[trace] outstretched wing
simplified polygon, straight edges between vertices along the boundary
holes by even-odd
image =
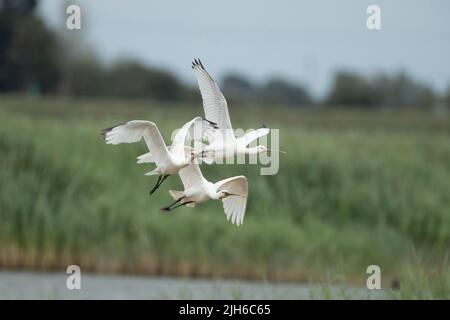
[[[178,173],[182,181],[185,190],[192,188],[195,188],[201,184],[204,178],[198,164],[196,163],[192,163],[180,170]]]
[[[186,143],[186,139],[191,137],[196,140],[201,140],[206,134],[211,132],[216,126],[209,121],[204,120],[200,117],[195,117],[195,118],[183,125],[183,127],[178,130],[174,137],[170,150],[174,154],[180,154],[186,151],[185,145]]]
[[[126,123],[115,126],[109,128],[103,129],[101,133],[107,144],[112,144],[114,145],[124,143],[130,143],[139,142],[143,137],[148,148],[151,152],[152,157],[157,166],[158,166],[167,161],[169,161],[170,157],[169,152],[159,131],[157,126],[153,122],[141,120],[133,120]]]
[[[268,128],[258,128],[260,129],[253,130],[247,133],[243,136],[239,138],[238,137],[238,141],[242,142],[243,145],[246,146],[252,142],[253,141],[263,136],[267,135],[270,131],[270,129]]]
[[[222,200],[225,213],[228,221],[231,217],[231,222],[239,226],[239,225],[243,223],[246,207],[248,195],[248,184],[247,180],[245,176],[238,176],[226,179],[217,182],[215,185],[218,191],[221,190],[225,190],[235,195],[228,196]]]
[[[206,119],[215,122],[218,126],[223,138],[225,134],[232,135],[232,127],[226,100],[216,83],[206,70],[199,58],[193,60],[192,67],[195,72],[202,98],[205,115]]]

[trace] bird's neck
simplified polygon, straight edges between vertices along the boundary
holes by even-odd
[[[257,154],[259,153],[258,148],[259,147],[247,147],[246,149],[246,153],[249,154]]]
[[[211,188],[208,188],[208,194],[209,192],[208,196],[212,199],[217,200],[219,200],[220,195],[219,190],[217,190],[215,186],[211,182]]]

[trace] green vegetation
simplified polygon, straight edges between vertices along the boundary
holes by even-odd
[[[0,266],[7,268],[21,267],[39,269],[65,268],[68,264],[78,264],[84,270],[191,276],[235,277],[280,280],[343,282],[361,286],[365,284],[367,265],[374,264],[381,266],[383,287],[387,288],[395,278],[400,282],[400,290],[395,293],[398,297],[450,297],[447,257],[450,241],[450,121],[432,118],[429,114],[407,112],[363,113],[320,110],[300,112],[282,108],[258,111],[258,123],[254,122],[252,108],[244,110],[233,107],[232,118],[237,127],[259,127],[262,122],[273,128],[280,128],[281,148],[289,153],[281,156],[279,173],[274,176],[259,176],[259,165],[202,166],[205,176],[212,181],[238,174],[245,174],[249,180],[250,194],[244,226],[237,227],[226,221],[220,203],[211,201],[195,208],[180,208],[169,214],[160,213],[158,209],[172,201],[167,190],[182,188],[178,177],[171,177],[151,198],[147,194],[155,179],[143,176],[152,166],[135,164],[136,156],[146,152],[144,144],[106,146],[98,134],[100,129],[128,119],[150,119],[158,123],[167,142],[171,131],[202,112],[200,106],[158,105],[150,101],[32,99],[1,97],[0,106]]]

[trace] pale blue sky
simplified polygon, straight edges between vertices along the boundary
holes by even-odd
[[[190,66],[191,58],[200,57],[214,77],[218,79],[227,71],[237,71],[255,80],[263,80],[272,75],[280,75],[305,84],[316,94],[321,95],[329,88],[332,73],[338,69],[350,69],[370,74],[379,70],[394,71],[405,70],[417,79],[428,83],[442,91],[450,85],[450,0],[383,0],[303,1],[287,0],[275,1],[249,0],[243,1],[231,0],[223,1],[199,0],[184,1],[114,0],[72,0],[65,3],[78,3],[82,9],[83,36],[106,62],[125,56],[132,56],[150,65],[170,69],[185,81],[195,83]],[[65,28],[65,8],[62,0],[41,0],[40,13],[53,28]],[[369,4],[379,4],[382,14],[382,31],[369,31],[366,27],[366,9]]]

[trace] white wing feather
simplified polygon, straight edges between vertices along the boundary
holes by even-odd
[[[192,138],[196,140],[201,140],[206,133],[212,131],[211,125],[209,124],[200,117],[195,117],[195,118],[183,125],[183,127],[178,130],[173,139],[172,146],[171,144],[170,150],[173,154],[177,154],[188,150],[185,148],[186,140]],[[201,135],[197,135],[198,132]]]
[[[204,178],[198,164],[196,163],[192,163],[182,169],[178,172],[183,184],[185,190],[193,188],[201,187],[202,182]]]
[[[205,115],[205,118],[216,123],[223,137],[227,134],[231,136],[232,131],[232,127],[226,100],[216,83],[206,70],[199,59],[195,59],[192,64],[192,67],[195,72],[202,98]]]
[[[150,152],[145,153],[137,157],[137,162],[138,164],[147,163],[153,163],[154,161],[152,156]]]
[[[141,120],[133,120],[126,123],[110,128],[102,130],[103,135],[107,144],[111,144],[130,143],[137,142],[144,138],[148,148],[151,152],[152,158],[155,163],[158,166],[170,160],[169,152],[157,126],[153,122]]]
[[[247,180],[245,176],[238,176],[226,179],[220,181],[215,184],[217,190],[226,190],[231,193],[238,195],[236,196],[228,196],[222,200],[225,213],[228,221],[231,217],[231,223],[238,225],[242,224],[244,219],[248,195],[248,184]]]
[[[245,146],[246,146],[255,140],[263,136],[267,135],[270,131],[270,129],[268,128],[260,128],[249,132],[243,136],[237,139],[237,140]]]

